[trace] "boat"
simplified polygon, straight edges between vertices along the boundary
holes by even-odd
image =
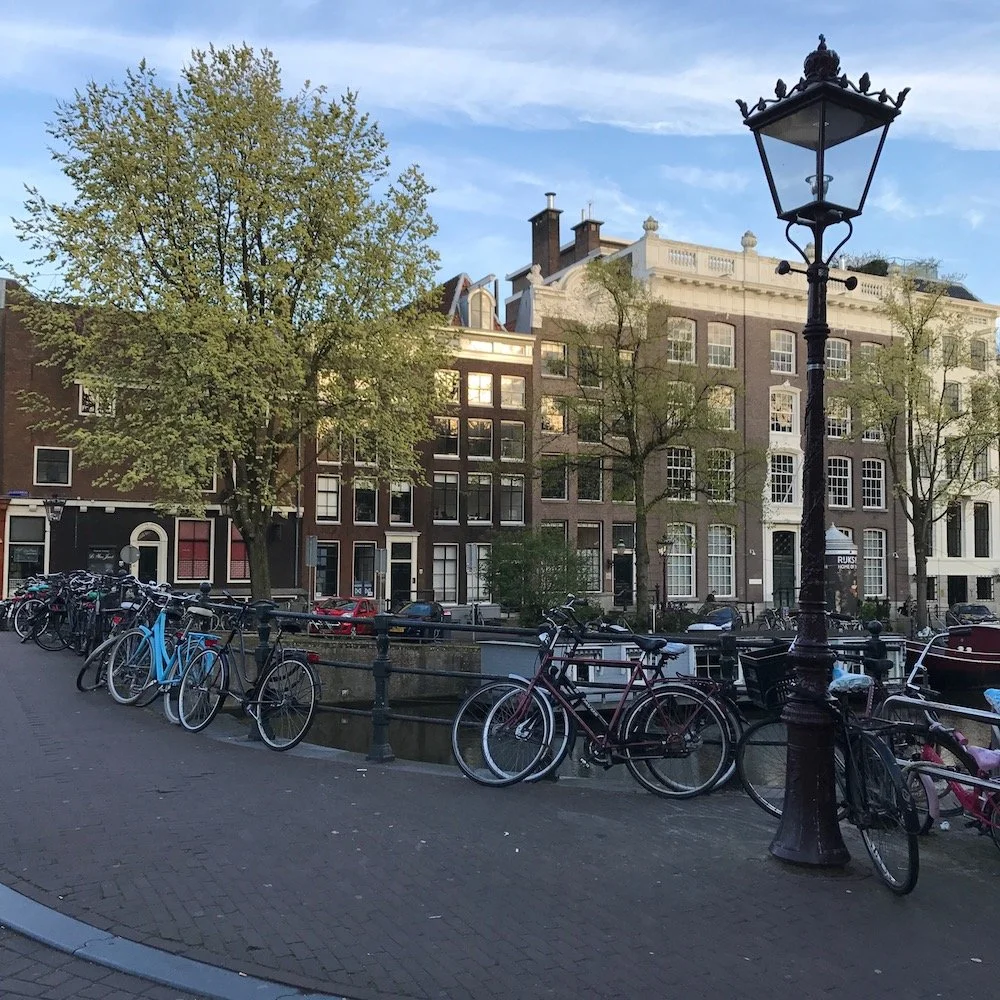
[[[940,690],[971,687],[1000,687],[1000,622],[994,621],[953,627],[937,636],[929,647],[927,638],[914,637],[905,641],[906,667],[910,670],[926,647],[923,663],[926,669],[930,686]]]

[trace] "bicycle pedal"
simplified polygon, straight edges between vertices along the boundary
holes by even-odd
[[[582,756],[579,760],[579,764],[585,768],[589,770],[592,766],[591,762],[587,759]]]

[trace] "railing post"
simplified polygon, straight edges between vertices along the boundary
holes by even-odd
[[[366,758],[370,761],[385,763],[393,761],[395,757],[390,744],[388,730],[389,725],[388,682],[391,671],[391,663],[389,655],[389,626],[393,616],[385,613],[378,613],[374,618],[377,651],[373,664],[374,699],[372,713],[372,742]]]
[[[271,632],[270,618],[272,609],[266,606],[262,606],[257,609],[258,625],[257,629],[258,635],[258,645],[254,648],[255,674],[254,687],[263,679],[263,672],[270,650],[269,639]],[[261,742],[262,738],[256,725],[251,725],[248,731],[247,740]]]
[[[738,656],[737,646],[735,637],[729,633],[720,637],[720,653],[719,664],[722,677],[727,680],[735,680],[737,676]]]

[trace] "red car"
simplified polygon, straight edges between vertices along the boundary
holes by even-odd
[[[354,597],[332,597],[317,600],[312,609],[314,614],[329,616],[333,619],[329,624],[325,623],[311,622],[308,630],[314,634],[351,636],[356,635],[374,635],[374,626],[354,621],[337,621],[341,618],[356,619],[371,619],[378,613],[378,605],[372,598]]]

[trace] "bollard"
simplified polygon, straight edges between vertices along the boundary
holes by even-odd
[[[879,680],[885,680],[892,668],[892,661],[887,658],[887,648],[885,643],[880,637],[883,627],[881,621],[876,619],[868,622],[865,627],[870,633],[863,646],[862,655],[862,664],[866,673]]]
[[[254,687],[263,679],[263,672],[270,652],[269,639],[271,632],[270,618],[272,613],[272,607],[263,605],[257,608],[258,624],[258,644],[254,651],[254,659],[256,670],[254,681]],[[262,742],[257,725],[251,725],[246,738],[250,741]]]
[[[389,740],[388,680],[391,672],[391,663],[389,655],[389,636],[388,631],[392,616],[384,613],[377,613],[374,618],[377,652],[373,664],[374,697],[372,713],[372,741],[366,760],[387,764],[395,759]]]

